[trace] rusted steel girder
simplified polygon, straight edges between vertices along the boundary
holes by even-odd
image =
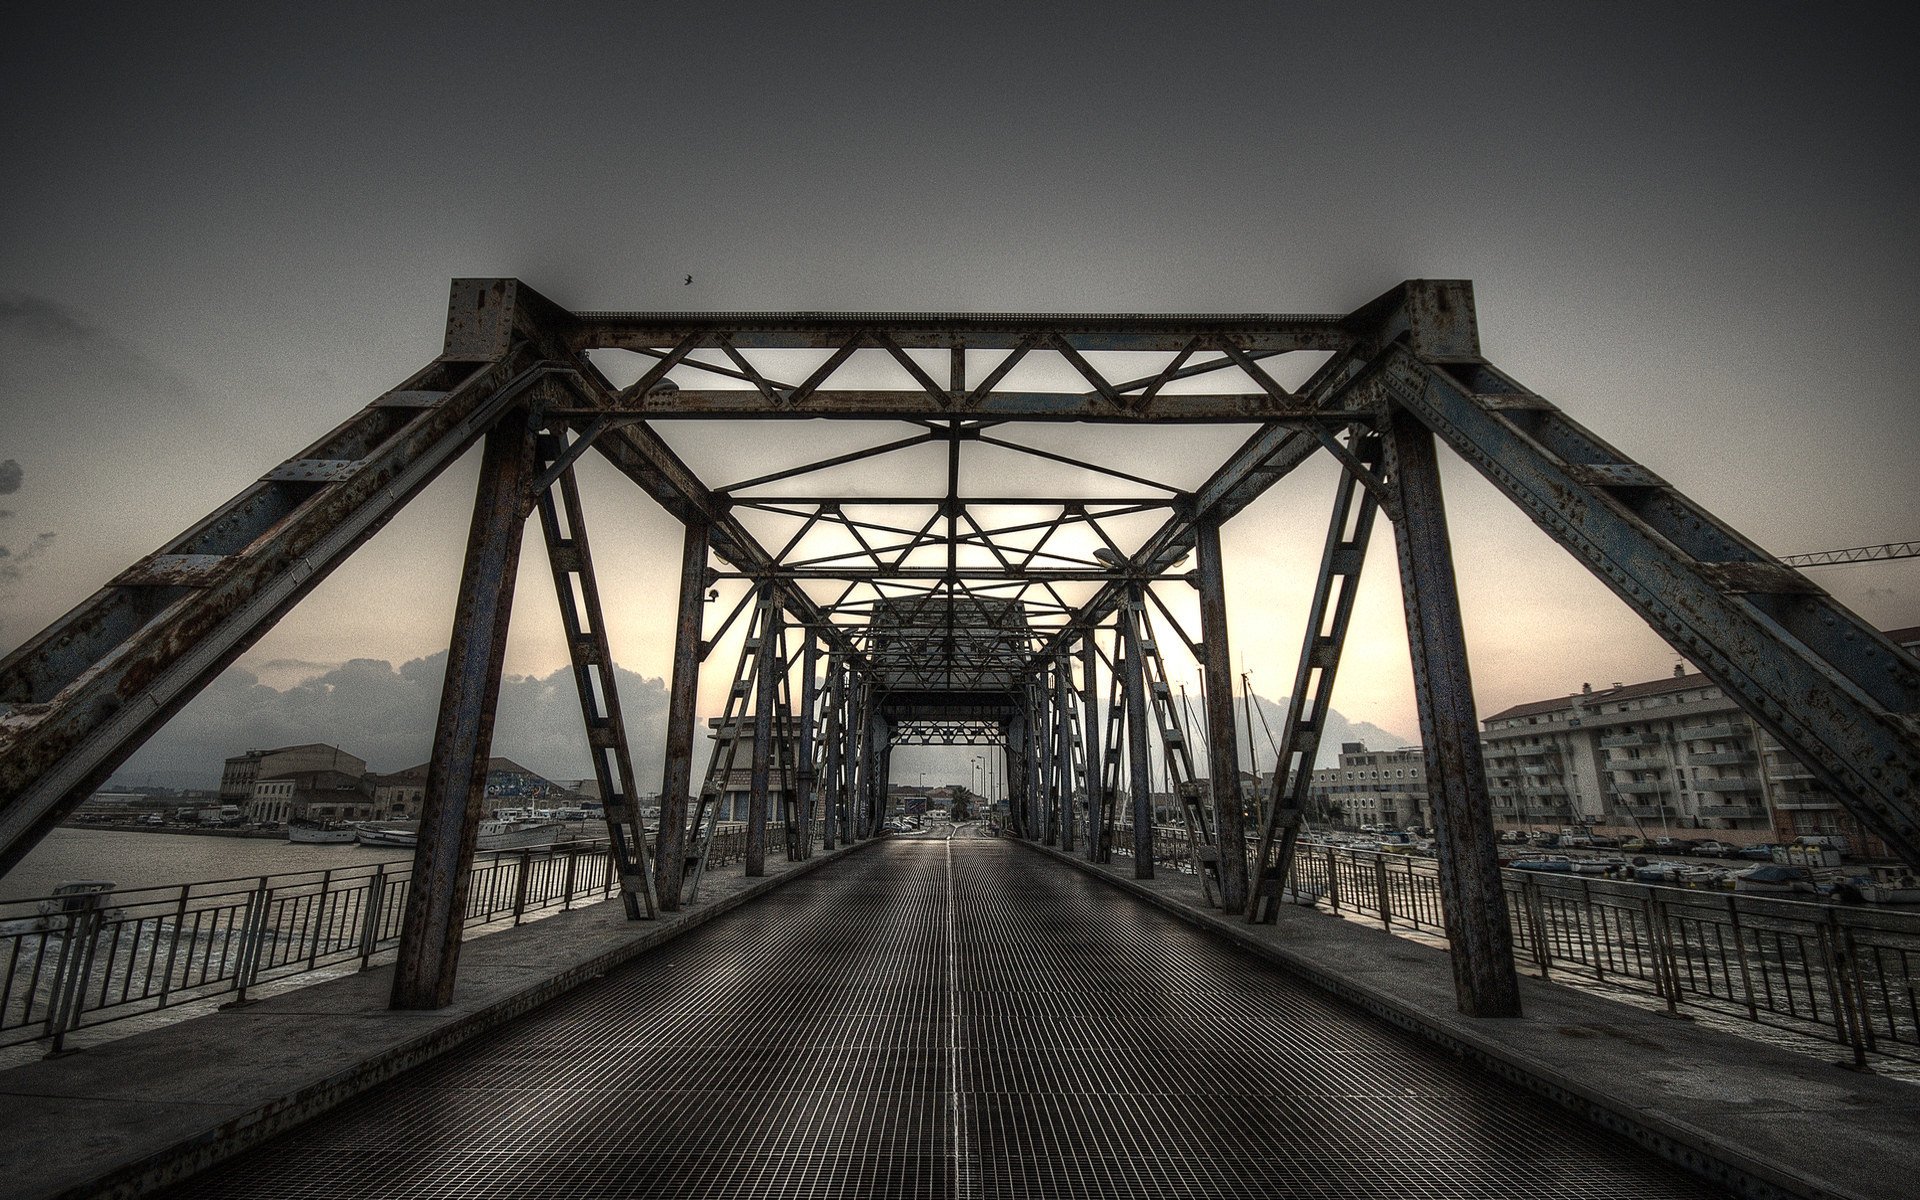
[[[1107,825],[1103,780],[1104,766],[1100,715],[1098,709],[1098,651],[1095,640],[1096,631],[1090,627],[1082,631],[1081,654],[1084,752],[1082,758],[1082,773],[1087,793],[1086,853],[1090,862],[1105,862],[1105,832]]]
[[[762,610],[758,624],[758,663],[755,669],[756,691],[753,708],[753,742],[751,764],[748,824],[746,833],[745,872],[749,877],[764,875],[773,755],[774,718],[785,667],[780,654],[780,608],[771,588],[763,588],[760,602]]]
[[[1132,587],[1131,594],[1117,613],[1120,652],[1124,657],[1115,665],[1122,677],[1126,735],[1128,740],[1128,773],[1132,796],[1132,812],[1134,874],[1137,879],[1154,878],[1152,837],[1154,818],[1151,789],[1150,735],[1142,637],[1135,614],[1141,610],[1140,589]]]
[[[6,871],[99,786],[125,758],[374,533],[516,402],[560,400],[556,384],[571,368],[542,360],[516,329],[510,297],[456,280],[453,305],[469,323],[491,319],[492,339],[481,349],[463,326],[450,320],[447,353],[130,569],[0,662],[0,872]]]
[[[1387,438],[1388,463],[1398,510],[1394,523],[1428,789],[1434,811],[1442,908],[1460,1012],[1477,1017],[1520,1016],[1517,976],[1479,744],[1479,733],[1432,432],[1406,412],[1392,415]]]
[[[1197,586],[1199,597],[1208,760],[1219,860],[1219,876],[1222,910],[1231,913],[1245,906],[1247,890],[1244,807],[1239,777],[1232,694],[1232,675],[1224,584],[1224,572],[1218,522],[1209,517],[1197,523]]]
[[[468,878],[484,803],[488,760],[528,495],[535,471],[535,429],[525,413],[511,413],[487,434],[430,761],[391,994],[391,1008],[436,1009],[451,1003],[464,922]]]
[[[1816,776],[1827,789],[1906,861],[1920,868],[1920,663],[1869,624],[1664,481],[1474,354],[1423,357],[1395,347],[1379,376],[1391,398],[1429,426],[1642,617],[1679,653],[1694,663]]]
[[[1304,635],[1250,877],[1247,913],[1249,921],[1274,923],[1293,859],[1323,732],[1379,504],[1376,495],[1347,470],[1338,481],[1318,575],[1308,610]],[[1365,470],[1376,471],[1385,453],[1380,438],[1370,434],[1353,438],[1352,455]],[[1249,707],[1248,726],[1251,738],[1252,715]]]
[[[665,740],[656,871],[658,899],[663,911],[680,910],[687,846],[687,823],[691,800],[691,784],[706,583],[709,525],[698,517],[685,525]]]
[[[629,919],[652,919],[659,908],[654,875],[611,650],[608,642],[584,515],[571,465],[554,472],[550,468],[532,485],[538,494],[537,507],[570,659],[624,910]],[[537,466],[566,456],[553,434],[540,436]]]

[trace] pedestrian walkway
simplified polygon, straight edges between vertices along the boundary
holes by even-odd
[[[1633,1146],[1495,1079],[1148,905],[1020,847],[995,842],[898,840],[716,919],[511,1024],[174,1190],[178,1197],[444,1196],[1463,1197],[1695,1197],[1719,1194]]]

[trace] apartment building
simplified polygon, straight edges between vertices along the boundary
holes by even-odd
[[[1310,811],[1343,826],[1432,827],[1432,817],[1424,776],[1424,751],[1418,746],[1376,751],[1361,742],[1342,743],[1339,766],[1314,770],[1309,790]]]
[[[1589,826],[1600,832],[1654,834],[1697,830],[1730,842],[1784,841],[1810,833],[1846,838],[1851,851],[1866,858],[1884,856],[1887,848],[1862,830],[1852,816],[1712,681],[1679,665],[1671,678],[1599,688],[1586,684],[1578,694],[1519,705],[1484,718],[1482,750],[1496,828]],[[1920,653],[1920,627],[1888,631],[1894,642]]]

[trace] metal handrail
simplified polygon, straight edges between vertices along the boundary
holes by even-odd
[[[46,1038],[57,1053],[71,1031],[186,1003],[228,995],[244,1001],[250,988],[314,972],[369,967],[377,956],[396,949],[412,871],[411,857],[371,864],[0,902],[0,1047]],[[618,889],[607,841],[597,840],[480,853],[469,875],[464,924],[469,931],[606,899]]]
[[[1862,1065],[1869,1054],[1920,1061],[1920,911],[1885,909],[1502,869],[1517,963],[1542,978],[1632,992],[1665,1005],[1669,1011],[1692,1008],[1834,1041]],[[1354,850],[1302,841],[1289,871],[1286,899],[1363,919],[1377,919],[1388,931],[1446,938],[1436,863],[1409,854]],[[1187,870],[1182,828],[1156,826],[1153,838],[1156,867]],[[1116,854],[1132,843],[1129,829],[1115,835]]]

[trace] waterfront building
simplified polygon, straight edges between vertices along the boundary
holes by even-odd
[[[1865,857],[1884,856],[1885,847],[1862,831],[1851,815],[1714,683],[1681,664],[1670,678],[1598,688],[1586,683],[1577,694],[1514,706],[1484,718],[1482,750],[1494,823],[1502,829],[1587,829],[1612,834],[1699,833],[1732,842],[1789,841],[1808,832],[1846,838],[1849,850]],[[1888,637],[1910,649],[1920,649],[1920,628],[1889,631]]]
[[[352,821],[374,819],[377,815],[372,788],[364,774],[323,769],[292,772],[264,777],[256,780],[245,814],[249,820],[261,823]]]
[[[371,787],[376,810],[384,820],[418,820],[423,807],[428,765],[423,763],[394,773],[371,773],[366,777]]]
[[[319,744],[305,744],[275,749],[253,750],[225,759],[218,796],[222,803],[246,804],[250,802],[256,782],[262,778],[325,770],[336,771],[357,777],[366,773],[365,761],[334,746]]]
[[[1383,826],[1396,829],[1406,826],[1431,827],[1432,820],[1424,773],[1424,750],[1418,746],[1376,751],[1359,742],[1342,743],[1338,766],[1314,770],[1309,791],[1311,813],[1345,826]]]

